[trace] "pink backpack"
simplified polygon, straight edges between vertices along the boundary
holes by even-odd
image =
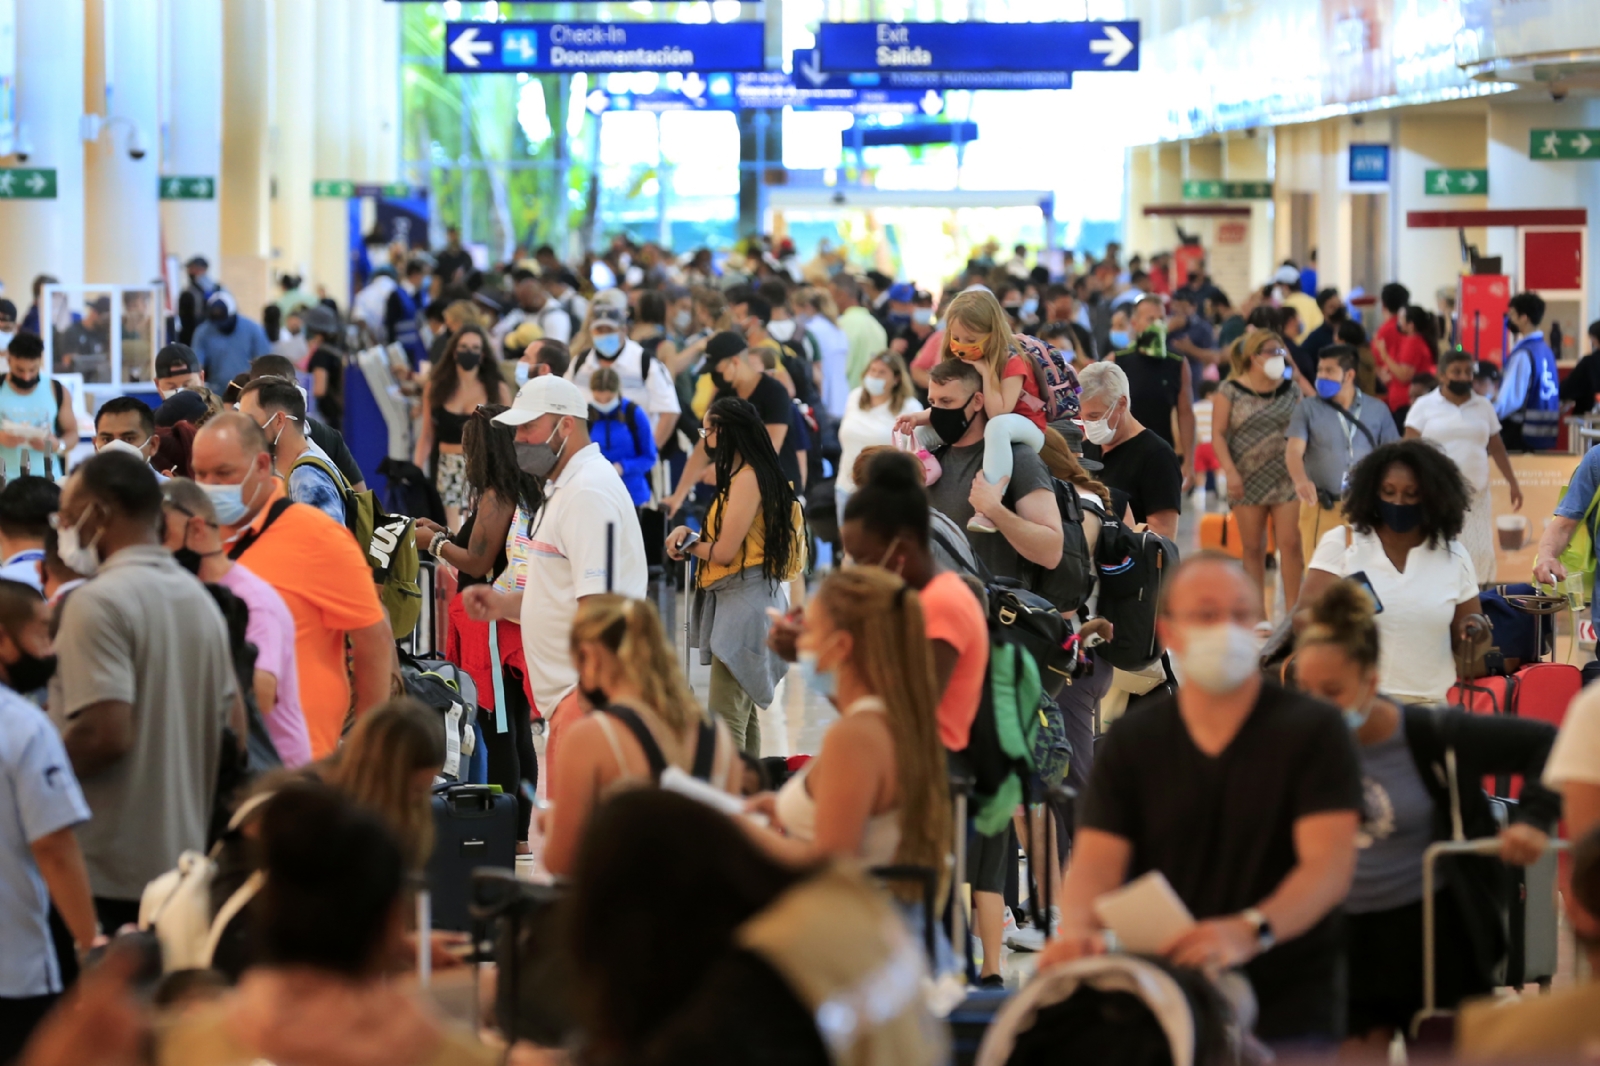
[[[1058,350],[1037,338],[1015,333],[1014,340],[1022,355],[1032,363],[1046,422],[1077,418],[1079,414],[1079,383],[1068,359]]]

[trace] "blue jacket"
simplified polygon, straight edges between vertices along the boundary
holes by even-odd
[[[194,332],[191,346],[200,359],[208,386],[219,394],[234,377],[249,370],[254,359],[262,355],[269,354],[271,346],[262,327],[257,323],[241,315],[235,315],[236,323],[231,333],[226,333],[208,320],[202,321]]]
[[[591,439],[599,445],[606,459],[622,467],[621,476],[636,506],[648,503],[652,496],[649,477],[657,461],[657,452],[650,418],[643,408],[624,398],[611,413],[602,413],[591,406],[589,424]]]
[[[1560,418],[1559,382],[1556,359],[1541,330],[1535,331],[1521,339],[1506,357],[1501,386],[1495,401],[1496,412],[1502,423],[1522,423],[1522,445],[1531,450],[1552,448],[1556,444]]]

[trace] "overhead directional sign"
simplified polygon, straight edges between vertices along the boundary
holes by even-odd
[[[764,24],[757,22],[709,23],[702,24],[657,22],[601,23],[571,22],[535,23],[511,22],[501,23],[455,22],[446,24],[446,72],[451,73],[665,71],[759,71],[764,69]]]
[[[315,180],[313,184],[313,197],[348,199],[354,197],[375,197],[395,199],[427,195],[424,187],[410,185],[406,183],[359,183],[347,180]]]
[[[35,168],[0,168],[0,199],[55,199],[57,195],[57,173],[55,169]]]
[[[1535,129],[1530,131],[1530,159],[1541,160],[1600,159],[1600,129]]]
[[[821,23],[816,35],[822,71],[852,73],[1100,71],[1130,71],[1139,69],[1139,22],[1065,22],[1036,23]]]
[[[176,176],[164,175],[159,180],[158,190],[160,200],[215,200],[215,178],[207,176]]]
[[[1489,181],[1487,169],[1473,168],[1425,169],[1424,195],[1484,195],[1488,193]]]
[[[793,51],[792,82],[801,89],[819,91],[877,88],[927,91],[989,89],[1014,90],[1037,89],[1071,89],[1072,72],[1064,70],[1022,72],[961,72],[957,71],[927,72],[901,70],[878,73],[855,72],[851,73],[830,72],[823,69],[817,49],[802,49]]]
[[[1273,194],[1272,182],[1253,182],[1202,180],[1190,180],[1183,183],[1182,196],[1184,200],[1212,200],[1271,199]]]

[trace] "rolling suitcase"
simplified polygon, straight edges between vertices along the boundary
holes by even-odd
[[[1236,559],[1242,558],[1242,544],[1235,515],[1230,511],[1202,514],[1199,538],[1201,550],[1219,551]],[[1269,521],[1266,534],[1266,554],[1270,556],[1276,553],[1274,528]]]
[[[486,785],[443,785],[433,795],[434,842],[427,869],[427,882],[432,900],[433,928],[462,931],[470,929],[469,903],[473,870],[486,867],[514,870],[518,829],[517,806],[512,797]]]

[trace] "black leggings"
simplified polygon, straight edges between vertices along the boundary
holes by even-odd
[[[532,736],[531,709],[520,673],[512,667],[501,665],[506,705],[507,732],[497,733],[495,716],[492,711],[481,719],[486,746],[488,782],[499,785],[506,794],[515,797],[518,807],[519,841],[527,840],[533,807],[520,786],[524,779],[536,790],[538,783],[539,769]]]

